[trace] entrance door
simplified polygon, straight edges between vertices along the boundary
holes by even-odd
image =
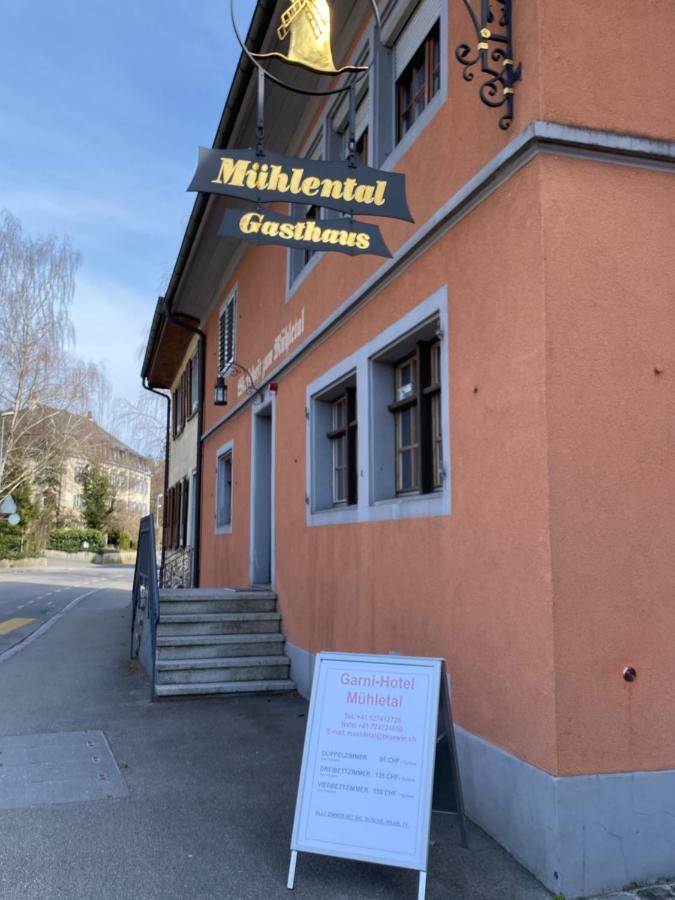
[[[254,410],[253,419],[251,525],[251,553],[250,578],[253,585],[271,585],[273,580],[273,412],[272,402]]]

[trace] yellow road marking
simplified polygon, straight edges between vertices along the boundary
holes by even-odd
[[[21,618],[19,617],[0,622],[0,634],[6,634],[34,621],[34,618]]]

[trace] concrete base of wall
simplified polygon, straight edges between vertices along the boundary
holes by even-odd
[[[47,566],[47,559],[43,558],[25,558],[23,559],[10,560],[6,559],[0,559],[0,568],[37,568]]]
[[[64,551],[46,549],[45,552],[46,559],[62,559],[70,561],[78,561],[91,562],[95,555],[93,552],[81,551],[71,553]]]
[[[95,564],[132,564],[136,562],[136,551],[104,551],[106,552],[94,554],[91,561]]]
[[[620,889],[632,883],[649,883],[675,876],[675,770],[556,777],[528,763],[456,725],[455,732],[467,816],[501,844],[552,891],[562,894],[569,900]],[[286,651],[291,661],[291,676],[303,696],[310,697],[314,655],[287,642]]]

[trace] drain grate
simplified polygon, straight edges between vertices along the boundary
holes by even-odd
[[[4,737],[0,737],[0,810],[83,801],[91,801],[127,797],[128,791],[103,732],[99,731],[85,731]]]

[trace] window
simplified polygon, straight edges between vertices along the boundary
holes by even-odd
[[[332,487],[332,505],[357,503],[357,430],[356,391],[354,387],[348,387],[343,394],[331,402],[331,430],[326,434],[331,443]]]
[[[235,356],[236,324],[236,291],[228,299],[222,308],[219,320],[219,349],[218,368],[220,373],[223,373],[234,360]]]
[[[195,353],[192,358],[189,365],[190,371],[190,383],[191,387],[190,404],[190,415],[194,415],[198,411],[199,403],[199,376],[198,353]]]
[[[394,402],[388,406],[395,419],[395,454],[396,494],[416,492],[427,493],[442,486],[443,469],[442,464],[441,398],[440,375],[440,342],[418,340],[414,353],[394,365]]]
[[[343,373],[340,378],[310,400],[310,416],[312,425],[313,509],[324,509],[356,505],[358,500],[357,397],[356,374],[352,373]]]
[[[449,372],[447,353],[447,290],[444,286],[307,386],[307,525],[325,525],[451,514]]]
[[[399,142],[410,129],[440,88],[441,59],[440,54],[440,29],[438,21],[433,27],[396,80],[397,143]]]
[[[414,355],[395,367],[395,403],[389,408],[394,412],[396,427],[396,493],[402,493],[419,490],[419,447],[417,373],[417,361]]]
[[[232,522],[232,451],[231,444],[219,451],[217,458],[216,503],[216,528],[230,531]]]

